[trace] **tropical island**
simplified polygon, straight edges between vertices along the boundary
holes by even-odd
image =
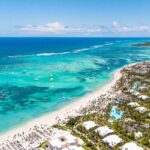
[[[75,104],[69,106],[69,109],[62,114],[62,110],[58,115],[49,115],[50,123],[44,124],[44,120],[38,120],[32,129],[27,126],[23,129],[17,134],[10,134],[1,141],[0,145],[0,149],[7,150],[34,150],[84,150],[107,150],[111,149],[116,150],[146,150],[150,149],[150,102],[150,62],[146,61],[148,62],[143,62],[126,66],[121,70],[117,71],[114,75],[114,79],[108,84],[100,90],[93,94],[94,98],[90,97],[90,95],[87,96],[89,100],[85,102],[85,96],[84,99],[84,104],[81,99],[80,105],[76,107]],[[55,120],[50,120],[50,119],[55,116]]]
[[[145,42],[145,43],[133,44],[131,45],[133,46],[142,47],[146,46],[144,47],[150,46],[150,42]]]

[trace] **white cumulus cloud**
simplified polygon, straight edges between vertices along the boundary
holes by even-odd
[[[45,25],[29,25],[23,26],[22,25],[21,30],[29,32],[45,32],[43,33],[47,32],[46,33],[48,32],[53,33],[57,33],[61,32],[65,30],[65,26],[64,25],[59,23],[60,22],[55,22],[53,23],[49,23]]]
[[[145,24],[146,25],[141,25],[131,26],[123,25],[117,22],[118,21],[113,21],[112,26],[112,31],[117,32],[150,32],[150,26]]]
[[[150,32],[150,25],[145,24],[141,24],[133,26],[126,25],[118,22],[119,21],[113,21],[112,24],[108,25],[108,26],[96,24],[86,25],[65,25],[59,22],[54,22],[45,24],[37,25],[33,25],[17,26],[17,28],[18,28],[25,33],[33,35],[35,34],[44,35],[65,35],[63,34],[70,35],[84,35],[93,36],[102,35],[106,36],[113,35],[144,35],[144,34],[148,35]]]
[[[69,25],[67,26],[59,22],[52,22],[54,23],[50,23],[43,25],[28,25],[19,27],[20,29],[24,31],[34,33],[32,32],[37,33],[51,33],[55,34],[68,33],[92,33],[90,34],[95,33],[99,33],[104,32],[105,28],[99,25],[81,25],[77,26],[73,25]]]

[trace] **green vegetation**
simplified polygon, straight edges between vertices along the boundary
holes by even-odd
[[[136,46],[140,47],[143,46],[141,47],[146,46],[150,46],[150,42],[146,42],[144,43],[134,44],[131,46]]]
[[[44,149],[45,150],[47,149],[45,148],[49,147],[46,145],[48,145],[47,141],[43,142],[39,147]]]
[[[114,147],[113,150],[118,150],[120,146],[128,142],[134,141],[139,145],[143,146],[146,150],[150,148],[150,143],[149,141],[150,137],[149,132],[150,134],[150,128],[147,126],[150,125],[150,111],[144,112],[145,113],[140,113],[136,110],[128,105],[130,101],[131,102],[137,102],[140,106],[144,107],[148,110],[150,110],[150,105],[149,100],[142,100],[137,97],[130,92],[129,89],[133,89],[134,86],[134,90],[138,92],[142,95],[146,95],[146,96],[150,97],[150,73],[140,73],[139,74],[138,69],[134,68],[136,66],[132,66],[132,70],[130,67],[130,69],[126,68],[122,70],[122,77],[117,83],[115,87],[114,91],[121,91],[122,95],[112,99],[113,102],[109,104],[108,105],[104,110],[103,108],[103,113],[96,113],[80,116],[73,118],[70,119],[65,126],[58,125],[54,125],[53,127],[64,130],[69,130],[74,135],[82,139],[85,143],[84,148],[86,150],[99,150],[97,149],[107,150],[111,149],[110,147],[102,142],[102,138],[94,131],[96,127],[89,130],[86,130],[82,125],[83,122],[88,121],[93,121],[100,126],[108,125],[110,128],[114,130],[116,135],[123,139],[123,142]],[[117,110],[122,111],[124,112],[122,118],[117,120],[116,120],[110,116],[110,113],[112,106],[116,106]],[[137,139],[135,137],[135,132],[139,132],[140,131],[143,135],[141,138]],[[138,84],[146,88],[140,89],[139,87],[141,86],[135,86],[135,83]],[[129,118],[129,121],[126,121],[127,118]],[[118,99],[122,101],[117,102]],[[113,120],[110,123],[109,120]]]

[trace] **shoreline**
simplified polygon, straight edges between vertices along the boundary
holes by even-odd
[[[26,132],[28,133],[31,128],[34,128],[34,126],[46,125],[50,127],[51,126],[57,123],[57,119],[55,118],[59,117],[62,120],[66,118],[68,116],[77,116],[79,113],[76,112],[82,107],[80,106],[85,106],[89,104],[89,102],[90,102],[101,95],[106,93],[111,90],[111,89],[115,84],[118,79],[120,79],[121,75],[121,70],[123,67],[118,70],[116,70],[112,73],[112,77],[110,81],[106,84],[100,88],[88,94],[87,94],[80,98],[76,100],[75,100],[66,106],[63,107],[53,112],[48,113],[40,117],[33,119],[32,120],[25,123],[9,130],[4,133],[0,134],[0,142],[3,142],[11,138],[13,138],[13,136],[19,133],[20,135],[22,132]]]

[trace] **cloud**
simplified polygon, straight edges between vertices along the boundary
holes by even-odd
[[[21,30],[29,32],[39,32],[48,33],[46,32],[51,33],[59,33],[65,30],[65,26],[59,23],[59,22],[55,22],[53,23],[49,23],[45,25],[28,25],[20,27]]]
[[[117,21],[113,21],[112,26],[115,28],[119,26],[118,22]]]
[[[125,33],[130,32],[150,32],[150,26],[145,24],[134,26],[130,27],[132,26],[123,25],[117,22],[118,21],[113,21],[112,26],[112,31],[117,32]]]
[[[144,32],[150,32],[150,25],[139,25],[141,26],[137,26],[136,29],[137,31]]]
[[[26,34],[37,35],[37,34],[40,35],[74,35],[93,36],[98,36],[102,35],[106,36],[117,35],[144,35],[144,34],[148,35],[150,32],[150,25],[144,24],[143,24],[132,26],[122,24],[116,21],[113,21],[111,25],[110,23],[110,26],[106,26],[97,24],[87,25],[65,25],[59,22],[54,22],[41,25],[34,25],[16,26],[16,28],[20,31]]]
[[[50,33],[55,34],[72,33],[89,33],[87,34],[92,33],[90,34],[95,33],[101,33],[105,31],[106,30],[104,26],[96,25],[82,25],[78,26],[72,25],[67,26],[63,24],[62,24],[59,22],[52,22],[54,23],[49,23],[45,25],[34,25],[18,26],[18,28],[19,28],[23,31],[24,31],[32,33]]]

